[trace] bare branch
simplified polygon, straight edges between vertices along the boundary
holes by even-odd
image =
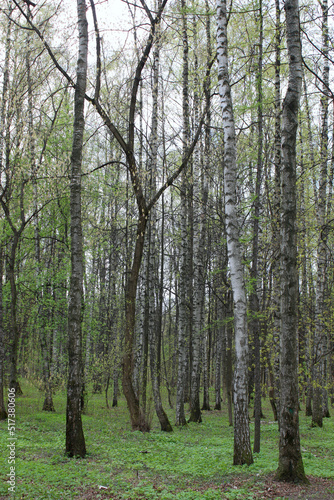
[[[101,83],[101,47],[99,31],[96,12],[94,1],[95,0],[90,0],[90,2],[92,10],[96,40],[96,76],[95,91],[94,98],[97,103],[99,100],[100,89]]]

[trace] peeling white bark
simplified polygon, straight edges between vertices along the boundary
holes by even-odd
[[[243,275],[243,269],[239,239],[239,231],[237,215],[236,188],[236,140],[231,91],[229,76],[226,1],[227,0],[217,0],[217,45],[219,90],[223,117],[224,143],[224,186],[226,225],[228,256],[234,305],[235,347],[236,362],[234,380],[234,465],[249,464],[253,462],[250,440],[248,409],[248,349],[246,296]]]

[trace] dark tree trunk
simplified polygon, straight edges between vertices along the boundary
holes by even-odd
[[[16,252],[21,234],[22,234],[25,225],[23,222],[19,231],[14,230],[13,239],[11,246],[11,248],[8,265],[11,294],[11,298],[10,309],[12,342],[10,348],[10,366],[9,387],[15,389],[16,395],[21,395],[22,391],[18,379],[17,367],[18,357],[18,350],[20,335],[20,330],[17,321],[17,291],[15,273]]]
[[[261,336],[261,326],[259,318],[259,301],[257,288],[258,280],[258,264],[259,242],[260,197],[262,173],[263,125],[262,80],[263,36],[263,27],[262,0],[259,1],[259,48],[257,78],[257,102],[258,108],[257,112],[258,122],[258,152],[254,208],[253,231],[252,265],[251,272],[252,290],[250,300],[251,320],[250,325],[253,336],[254,348],[254,384],[255,388],[254,411],[255,422],[254,423],[254,445],[253,449],[254,453],[260,453],[260,448],[261,404],[261,344],[260,340]]]
[[[126,398],[130,414],[131,422],[133,430],[140,430],[144,432],[149,431],[149,426],[142,408],[139,402],[139,398],[136,394],[132,383],[133,365],[135,318],[136,292],[140,268],[142,259],[144,243],[144,238],[147,222],[146,212],[139,218],[137,230],[137,235],[132,266],[126,286],[125,297],[125,340],[123,360],[123,391]]]
[[[84,105],[87,75],[88,31],[86,16],[86,5],[85,0],[77,0],[78,25],[79,33],[79,51],[77,65],[77,79],[75,91],[73,137],[71,161],[70,201],[71,223],[71,269],[68,320],[68,339],[69,369],[67,389],[66,428],[66,453],[71,457],[85,457],[86,449],[81,417],[82,377],[82,318],[83,296],[83,257],[81,207],[81,173],[84,127]]]
[[[4,401],[4,396],[3,392],[4,386],[4,356],[5,352],[4,345],[4,338],[3,317],[3,313],[2,290],[3,266],[3,250],[0,246],[0,420],[3,420],[7,418],[7,414]]]
[[[297,295],[298,287],[296,259],[297,255],[296,206],[296,138],[298,123],[298,113],[302,82],[302,65],[299,20],[299,9],[298,0],[287,0],[285,5],[287,32],[287,43],[289,58],[289,80],[287,92],[283,103],[282,124],[282,164],[281,187],[281,335],[280,350],[281,390],[280,424],[279,462],[276,478],[283,481],[302,482],[307,482],[304,470],[300,447],[299,426],[298,373],[297,314]]]

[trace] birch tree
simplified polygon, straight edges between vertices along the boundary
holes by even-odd
[[[248,350],[246,294],[243,273],[242,257],[239,239],[239,225],[237,216],[236,187],[237,174],[236,155],[236,138],[229,71],[228,56],[227,21],[226,0],[217,0],[217,39],[218,73],[219,92],[223,119],[222,127],[224,132],[224,189],[228,258],[233,296],[234,308],[235,345],[236,363],[234,377],[234,454],[233,465],[252,464],[253,462],[250,440],[248,408]]]
[[[302,85],[302,61],[301,50],[298,0],[287,0],[285,4],[288,56],[289,60],[289,75],[287,91],[283,102],[282,117],[282,137],[281,150],[282,154],[281,173],[281,227],[280,231],[281,269],[280,275],[281,281],[281,302],[280,377],[281,384],[280,405],[280,427],[279,462],[276,476],[278,480],[297,482],[307,482],[305,475],[301,453],[299,431],[298,368],[297,317],[297,304],[298,282],[296,261],[297,255],[296,206],[296,137],[297,133],[299,104]]]
[[[317,220],[319,231],[317,250],[317,278],[316,293],[314,350],[315,354],[314,367],[313,406],[312,417],[312,426],[317,426],[322,427],[323,423],[323,416],[327,416],[328,409],[327,394],[324,388],[326,383],[325,368],[325,359],[327,347],[325,300],[326,285],[327,281],[326,276],[326,260],[328,231],[326,225],[327,192],[328,178],[328,101],[329,67],[328,55],[329,47],[328,18],[328,2],[325,0],[321,3],[322,11],[322,37],[323,69],[322,73],[323,85],[323,94],[321,97],[321,123],[320,158],[321,165],[320,168],[320,178],[317,202]]]
[[[176,421],[175,425],[182,426],[186,424],[184,407],[185,393],[185,383],[187,363],[187,352],[189,332],[187,293],[188,272],[187,263],[188,242],[187,223],[188,215],[186,194],[187,188],[186,173],[184,170],[182,174],[181,197],[181,242],[179,294],[180,300],[179,306],[178,343],[178,365],[177,386],[176,409]],[[185,0],[181,0],[182,16],[182,38],[183,46],[182,107],[182,111],[183,127],[182,131],[183,153],[183,158],[186,158],[189,142],[190,131],[189,128],[189,106],[188,83],[189,78],[188,57],[188,45],[187,20],[185,10]]]
[[[77,78],[75,87],[73,137],[71,160],[70,198],[71,224],[71,270],[68,321],[68,335],[69,371],[67,389],[66,430],[66,453],[70,456],[77,456],[84,457],[86,453],[85,439],[83,432],[81,415],[82,381],[82,316],[83,294],[83,247],[81,209],[81,175],[84,128],[85,124],[84,115],[84,107],[87,77],[88,31],[86,16],[86,5],[85,0],[77,0],[78,27],[79,33],[79,44],[77,66]]]

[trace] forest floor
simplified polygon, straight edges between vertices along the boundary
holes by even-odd
[[[107,409],[104,395],[89,395],[86,414],[82,416],[88,454],[85,459],[71,459],[64,455],[65,439],[65,391],[58,391],[54,398],[56,413],[42,413],[43,395],[32,383],[22,381],[24,395],[16,399],[15,494],[8,495],[8,480],[10,452],[8,445],[8,422],[0,421],[0,499],[48,500],[52,499],[113,500],[248,500],[272,499],[334,500],[334,418],[326,419],[322,429],[310,428],[310,418],[304,416],[303,407],[300,416],[300,432],[304,466],[311,485],[288,484],[274,481],[274,474],[278,461],[278,437],[277,423],[273,422],[269,405],[263,400],[265,418],[262,422],[261,435],[261,453],[254,455],[254,462],[251,466],[233,467],[233,429],[228,426],[227,410],[203,412],[203,422],[199,424],[190,424],[183,428],[174,428],[174,433],[162,433],[152,410],[152,431],[145,434],[131,431],[125,400],[120,398],[119,407]],[[166,402],[166,409],[172,423],[175,417],[173,409],[168,408]],[[253,436],[253,423],[251,418],[251,432]]]

